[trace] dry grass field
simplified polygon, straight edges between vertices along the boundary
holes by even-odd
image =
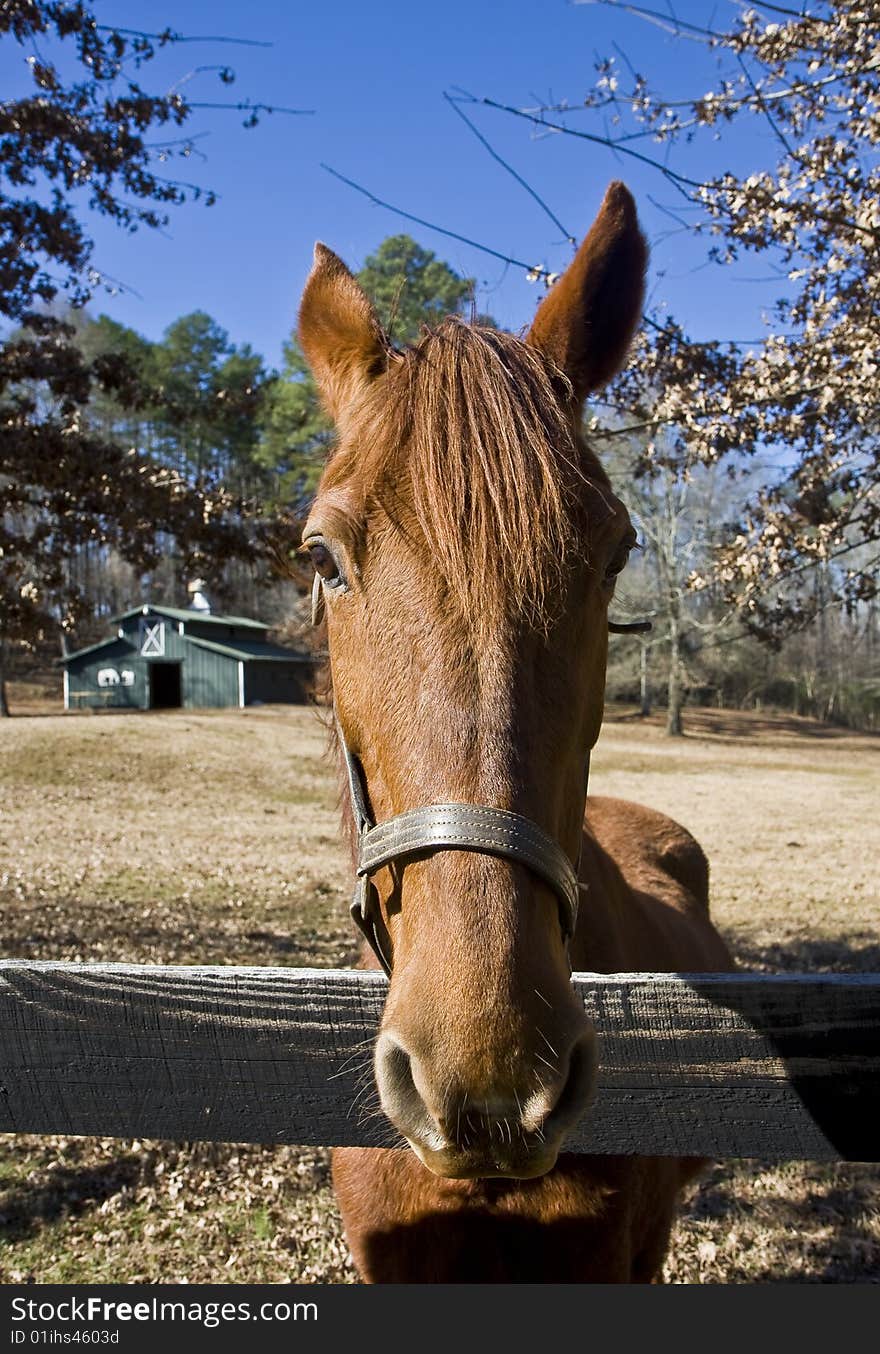
[[[325,758],[325,734],[314,711],[293,708],[203,713],[60,715],[13,689],[14,719],[0,722],[0,950],[7,957],[182,963],[349,965],[356,945],[348,919],[348,870],[338,839],[334,776]],[[770,971],[880,970],[880,909],[876,898],[878,738],[836,732],[802,720],[692,711],[685,740],[667,741],[658,724],[610,713],[593,760],[592,789],[638,799],[678,817],[702,841],[712,864],[714,913],[742,968]],[[294,1148],[0,1136],[0,1283],[355,1282],[329,1185],[326,1153]],[[686,1200],[666,1268],[674,1283],[860,1283],[880,1281],[880,1167],[717,1163]]]

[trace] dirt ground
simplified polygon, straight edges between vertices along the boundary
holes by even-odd
[[[59,715],[42,693],[12,686],[12,720],[0,721],[0,950],[7,957],[185,963],[350,965],[357,951],[347,912],[350,875],[339,838],[334,775],[325,756],[326,734],[315,712],[301,707],[190,713]],[[717,711],[687,711],[687,738],[666,740],[658,719],[644,721],[610,710],[593,761],[591,789],[640,800],[675,816],[700,840],[711,860],[714,916],[743,968],[765,971],[880,971],[880,911],[876,894],[876,811],[880,738],[832,730],[805,720]],[[0,1138],[0,1282],[356,1283],[329,1184],[326,1153],[311,1149],[7,1136]],[[684,1203],[665,1275],[674,1283],[860,1283],[880,1281],[880,1167],[740,1162],[714,1165]]]

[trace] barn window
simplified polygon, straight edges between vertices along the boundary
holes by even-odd
[[[140,635],[140,655],[145,656],[164,656],[165,650],[165,626],[163,621],[154,621],[148,618],[142,618],[139,625]]]

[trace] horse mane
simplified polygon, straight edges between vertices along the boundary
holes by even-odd
[[[559,370],[535,349],[513,335],[452,316],[427,332],[416,346],[392,356],[386,376],[367,391],[355,414],[356,445],[333,460],[328,480],[352,476],[359,481],[365,507],[379,503],[387,511],[410,509],[426,542],[432,561],[462,613],[477,622],[494,622],[501,615],[525,615],[533,625],[544,628],[564,599],[566,577],[575,559],[588,551],[586,506],[610,485],[598,462],[576,434],[571,414],[571,386]]]

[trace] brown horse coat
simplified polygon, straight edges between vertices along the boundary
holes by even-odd
[[[609,601],[635,536],[623,505],[580,435],[581,404],[621,365],[640,313],[646,252],[630,194],[615,184],[569,270],[544,299],[526,340],[449,319],[407,354],[391,350],[367,298],[338,258],[320,245],[300,310],[300,340],[340,434],[304,532],[326,605],[334,707],[347,744],[360,763],[373,817],[379,823],[417,806],[448,803],[490,806],[526,817],[577,861],[585,888],[569,955],[555,894],[524,865],[471,851],[439,850],[378,870],[373,883],[393,969],[373,1066],[382,1109],[410,1146],[404,1150],[339,1149],[332,1173],[349,1242],[362,1276],[369,1282],[633,1282],[658,1277],[678,1193],[695,1163],[659,1159],[565,1155],[565,1134],[588,1104],[595,1082],[596,1038],[569,981],[569,968],[598,971],[705,971],[730,967],[729,954],[709,921],[707,861],[689,833],[660,814],[622,801],[591,797],[584,820],[584,766],[602,719]]]
[[[657,1281],[664,1260],[679,1191],[701,1166],[700,1161],[562,1154],[551,1173],[532,1181],[444,1181],[428,1172],[409,1151],[337,1149],[333,1157],[333,1180],[357,1269],[368,1282],[433,1282],[604,1283]],[[589,886],[571,956],[576,972],[723,971],[732,967],[728,952],[708,918],[708,861],[693,837],[672,819],[642,806],[613,798],[589,797],[580,876]]]

